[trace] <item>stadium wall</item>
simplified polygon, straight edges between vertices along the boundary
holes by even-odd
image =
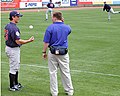
[[[50,0],[1,0],[0,4],[1,10],[8,10],[9,8],[12,9],[22,9],[37,8],[46,8],[46,6],[49,1]],[[104,0],[52,0],[52,1],[55,5],[55,7],[64,7],[79,6],[99,6],[103,5]],[[120,0],[106,0],[106,1],[108,4],[120,6]]]

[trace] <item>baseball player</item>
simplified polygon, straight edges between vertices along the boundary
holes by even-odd
[[[112,7],[111,9],[111,6],[107,4],[106,5],[106,1],[104,1],[104,6],[103,11],[105,11],[105,9],[108,13],[108,22],[110,19],[110,13],[115,14],[116,14],[120,13],[120,11],[114,11]]]
[[[52,17],[53,8],[56,6],[52,3],[52,0],[49,0],[51,1],[47,4],[47,8],[48,8],[46,12],[46,22],[48,19],[48,14],[49,12]]]
[[[20,38],[20,31],[18,27],[15,25],[19,22],[20,18],[20,17],[24,16],[16,11],[11,11],[9,15],[10,23],[8,23],[5,27],[5,41],[6,39],[5,44],[6,44],[5,51],[9,59],[9,64],[10,68],[9,73],[10,86],[9,90],[11,91],[15,91],[19,90],[22,86],[18,81],[18,73],[20,66],[20,48],[22,44],[24,44],[34,41],[34,37],[33,36],[29,39],[28,40],[24,40]]]
[[[43,58],[47,58],[47,54],[46,53],[48,46],[50,50],[49,49],[48,56],[48,63],[50,78],[50,88],[52,96],[58,96],[58,89],[57,74],[58,68],[60,69],[61,77],[63,86],[66,94],[70,96],[73,96],[74,91],[73,88],[70,72],[69,63],[68,45],[68,39],[67,41],[68,36],[71,32],[71,29],[69,25],[65,25],[64,22],[64,18],[62,18],[62,13],[60,12],[54,12],[52,18],[53,24],[52,24],[47,28],[45,33],[43,43],[44,41],[43,54]]]

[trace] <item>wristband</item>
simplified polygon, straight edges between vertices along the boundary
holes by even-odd
[[[43,52],[41,53],[45,53],[47,52]]]

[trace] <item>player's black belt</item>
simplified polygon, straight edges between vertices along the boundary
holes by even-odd
[[[21,46],[13,46],[5,45],[12,48],[19,47]]]

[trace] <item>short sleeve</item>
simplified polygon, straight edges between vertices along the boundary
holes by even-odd
[[[51,34],[51,28],[49,26],[46,30],[44,37],[44,38],[43,42],[48,43],[50,42]]]

